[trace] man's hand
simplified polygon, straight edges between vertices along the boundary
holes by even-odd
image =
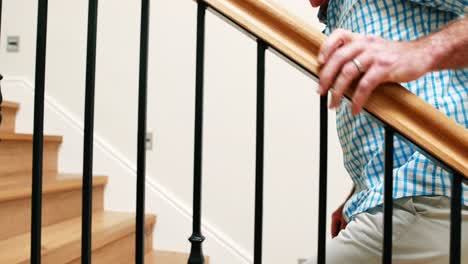
[[[323,95],[332,87],[334,88],[332,95],[331,108],[337,107],[346,89],[348,89],[354,80],[359,79],[352,101],[352,114],[358,114],[369,97],[377,86],[385,82],[409,82],[415,80],[432,71],[468,67],[468,18],[457,20],[441,30],[416,40],[404,42],[391,41],[375,36],[367,36],[340,29],[335,30],[321,48],[318,61],[322,66],[320,73],[320,84],[319,93]],[[316,3],[321,1],[310,0]]]
[[[343,216],[343,212],[342,214],[343,209],[343,205],[333,212],[332,217],[331,234],[332,238],[334,238],[338,235],[341,230],[345,229],[347,224]]]
[[[330,0],[309,0],[311,4],[313,7],[317,7],[328,2]]]
[[[319,93],[324,94],[333,87],[332,99],[330,107],[334,108],[338,106],[343,95],[346,89],[348,89],[353,81],[360,78],[356,91],[352,100],[352,111],[355,115],[360,112],[364,104],[377,86],[385,82],[408,82],[419,78],[429,71],[434,63],[434,58],[427,55],[427,47],[416,41],[410,42],[399,42],[386,40],[382,38],[374,36],[366,36],[339,29],[332,33],[326,42],[322,46],[319,57],[319,62],[322,66],[320,73]],[[357,60],[361,65],[362,74],[358,67],[352,60]]]
[[[332,217],[331,232],[332,238],[336,237],[338,235],[340,231],[346,228],[347,224],[347,223],[344,218],[343,214],[343,210],[344,206],[346,203],[352,196],[355,190],[354,186],[351,191],[347,197],[345,201],[338,209],[333,212]]]

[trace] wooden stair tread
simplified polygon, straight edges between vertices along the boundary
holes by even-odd
[[[22,180],[28,180],[32,172],[33,144],[33,136],[25,134],[17,134],[10,132],[4,132],[0,131],[0,165],[0,177],[2,180],[6,177],[19,179],[19,176],[25,176]],[[54,136],[44,136],[43,157],[43,163],[44,179],[49,178],[55,178],[58,173],[58,169],[59,151],[62,140],[62,137]]]
[[[3,122],[0,127],[0,143],[1,147],[0,164],[14,164],[0,171],[0,205],[3,215],[0,222],[3,229],[0,236],[0,263],[25,264],[30,263],[30,222],[31,174],[30,162],[32,150],[33,134],[15,133],[16,119],[20,104],[15,102],[5,101],[1,104],[3,115]],[[81,216],[81,202],[82,180],[81,175],[58,174],[57,167],[58,150],[63,140],[63,136],[53,135],[44,135],[44,159],[43,198],[43,218],[41,254],[43,263],[65,263],[74,264],[81,263]],[[93,222],[92,238],[93,262],[99,264],[120,263],[134,257],[135,223],[135,214],[117,212],[103,211],[103,194],[108,181],[108,176],[93,176],[93,185],[94,198],[93,205]],[[146,215],[145,220],[145,252],[151,252],[153,241],[153,231],[157,218],[153,215]],[[167,257],[166,253],[161,257]]]
[[[67,263],[79,257],[81,253],[81,217],[80,217],[49,226],[42,229],[42,254],[44,263]],[[135,231],[135,219],[134,214],[130,213],[112,212],[97,212],[93,214],[92,234],[93,238],[92,245],[92,249],[95,250],[132,233]],[[26,233],[1,241],[0,242],[0,263],[29,263],[30,254],[30,234]],[[153,215],[147,215],[145,226],[147,227],[154,226],[157,218]]]
[[[5,133],[13,133],[15,129],[16,125],[16,116],[18,112],[19,108],[19,104],[11,102],[3,102],[1,106],[2,115],[3,119],[1,124],[0,125],[0,133],[4,132]]]
[[[8,201],[31,196],[31,184],[27,184],[24,182],[14,183],[0,184],[0,202]],[[82,178],[77,178],[75,179],[64,179],[52,181],[52,180],[43,182],[43,193],[53,193],[66,191],[70,190],[81,189],[82,187]],[[107,185],[108,180],[108,176],[95,176],[93,179],[93,186]]]
[[[187,263],[189,255],[184,253],[175,252],[167,251],[153,251],[148,254],[145,258],[145,263],[152,264],[158,263],[165,264],[183,264]]]
[[[0,132],[0,141],[28,141],[32,142],[33,140],[33,135],[31,134],[11,133]],[[62,136],[52,135],[44,135],[44,141],[57,142],[61,143],[63,139],[63,137]]]
[[[25,186],[28,184],[32,184],[32,172],[28,173],[22,172],[16,174],[12,176],[1,176],[0,183],[0,190],[5,188],[9,188],[22,185]],[[71,180],[82,179],[80,174],[71,174],[61,173],[52,178],[43,177],[43,184],[54,182],[62,180]],[[104,177],[104,175],[96,175],[93,177]]]
[[[148,264],[186,264],[188,260],[189,256],[189,254],[188,253],[184,253],[171,251],[162,251],[156,250],[158,251],[152,251],[146,254],[145,257],[145,263]],[[205,263],[209,264],[209,258],[205,257],[206,261]]]
[[[22,184],[17,181],[0,187],[0,240],[7,239],[30,231],[31,225],[31,180],[30,174],[28,180],[23,180],[24,184]],[[81,216],[82,192],[82,188],[81,179],[53,180],[44,180],[43,186],[42,201],[42,226],[49,226],[55,224]],[[100,177],[93,181],[93,212],[104,211],[104,194],[106,185],[107,177]],[[4,182],[5,178],[2,178],[0,182]]]
[[[20,104],[15,102],[7,101],[3,101],[3,103],[1,105],[2,108],[10,108],[18,110],[20,106]]]

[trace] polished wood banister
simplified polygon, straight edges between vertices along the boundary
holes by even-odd
[[[260,38],[296,63],[313,73],[317,73],[319,69],[317,58],[320,47],[327,37],[320,32],[314,29],[298,18],[293,16],[285,9],[271,1],[261,0],[204,0],[203,2],[213,9],[234,21],[255,36]]]
[[[385,123],[416,144],[422,149],[454,170],[468,178],[468,130],[398,84],[382,84],[373,94],[364,107],[367,111]],[[197,0],[205,3],[208,7],[227,17],[255,36],[263,40],[286,57],[314,75],[318,75],[319,69],[317,58],[320,47],[326,39],[324,35],[270,0]],[[352,95],[353,88],[345,94],[349,99]]]

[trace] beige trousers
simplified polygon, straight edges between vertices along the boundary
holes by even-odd
[[[393,230],[393,263],[400,264],[449,264],[450,226],[450,199],[446,197],[436,196],[437,197],[422,196],[401,199],[394,201]],[[382,253],[383,225],[383,211],[382,207],[372,209],[368,212],[359,214],[337,237],[327,243],[327,253],[326,264],[380,264]],[[462,218],[462,263],[468,263],[468,207],[463,207]],[[305,263],[310,264],[317,263],[314,258]]]

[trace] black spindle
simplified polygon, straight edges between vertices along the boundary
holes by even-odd
[[[256,171],[255,194],[255,219],[254,242],[254,264],[262,264],[262,250],[263,228],[263,203],[264,181],[264,126],[265,104],[265,53],[267,46],[265,42],[259,39],[257,45],[257,113],[256,136]]]
[[[149,0],[142,0],[141,13],[140,54],[139,87],[138,117],[137,164],[137,181],[136,220],[135,263],[140,264],[144,264],[145,240],[145,179],[146,157],[146,136],[147,114],[147,83],[148,61],[148,48],[149,22],[150,4]]]
[[[1,30],[2,26],[1,28],[2,22],[2,15],[3,7],[2,9],[3,5],[3,0],[0,0],[0,38],[1,36]]]
[[[393,206],[393,154],[394,146],[393,148],[394,133],[393,129],[389,127],[385,127],[385,152],[384,157],[385,161],[384,178],[384,222],[383,253],[383,257],[382,262],[385,264],[392,264],[392,228]]]
[[[319,205],[318,228],[318,245],[317,264],[324,264],[326,260],[326,222],[327,191],[327,179],[328,157],[328,109],[327,105],[328,99],[328,94],[320,97],[320,141],[319,182]]]
[[[200,264],[204,263],[204,258],[202,248],[202,244],[205,239],[201,232],[201,206],[202,184],[202,155],[203,123],[203,94],[204,72],[204,60],[205,38],[205,23],[206,5],[201,2],[198,3],[197,22],[197,41],[196,64],[196,85],[195,120],[194,159],[194,182],[193,205],[193,232],[189,240],[192,244],[188,264]]]
[[[36,44],[36,62],[35,83],[34,116],[33,154],[32,167],[32,195],[31,218],[31,264],[41,264],[41,242],[42,206],[43,152],[44,103],[45,81],[46,53],[47,28],[48,0],[39,0],[38,5],[37,43]]]
[[[88,15],[87,57],[86,68],[86,80],[85,103],[84,151],[83,154],[83,185],[82,208],[82,238],[81,259],[83,264],[91,264],[92,230],[92,210],[93,160],[93,145],[94,123],[95,86],[96,53],[97,31],[98,0],[89,0]]]
[[[462,175],[455,173],[452,175],[451,208],[451,219],[450,242],[450,264],[457,264],[461,263],[461,224],[462,190]]]

